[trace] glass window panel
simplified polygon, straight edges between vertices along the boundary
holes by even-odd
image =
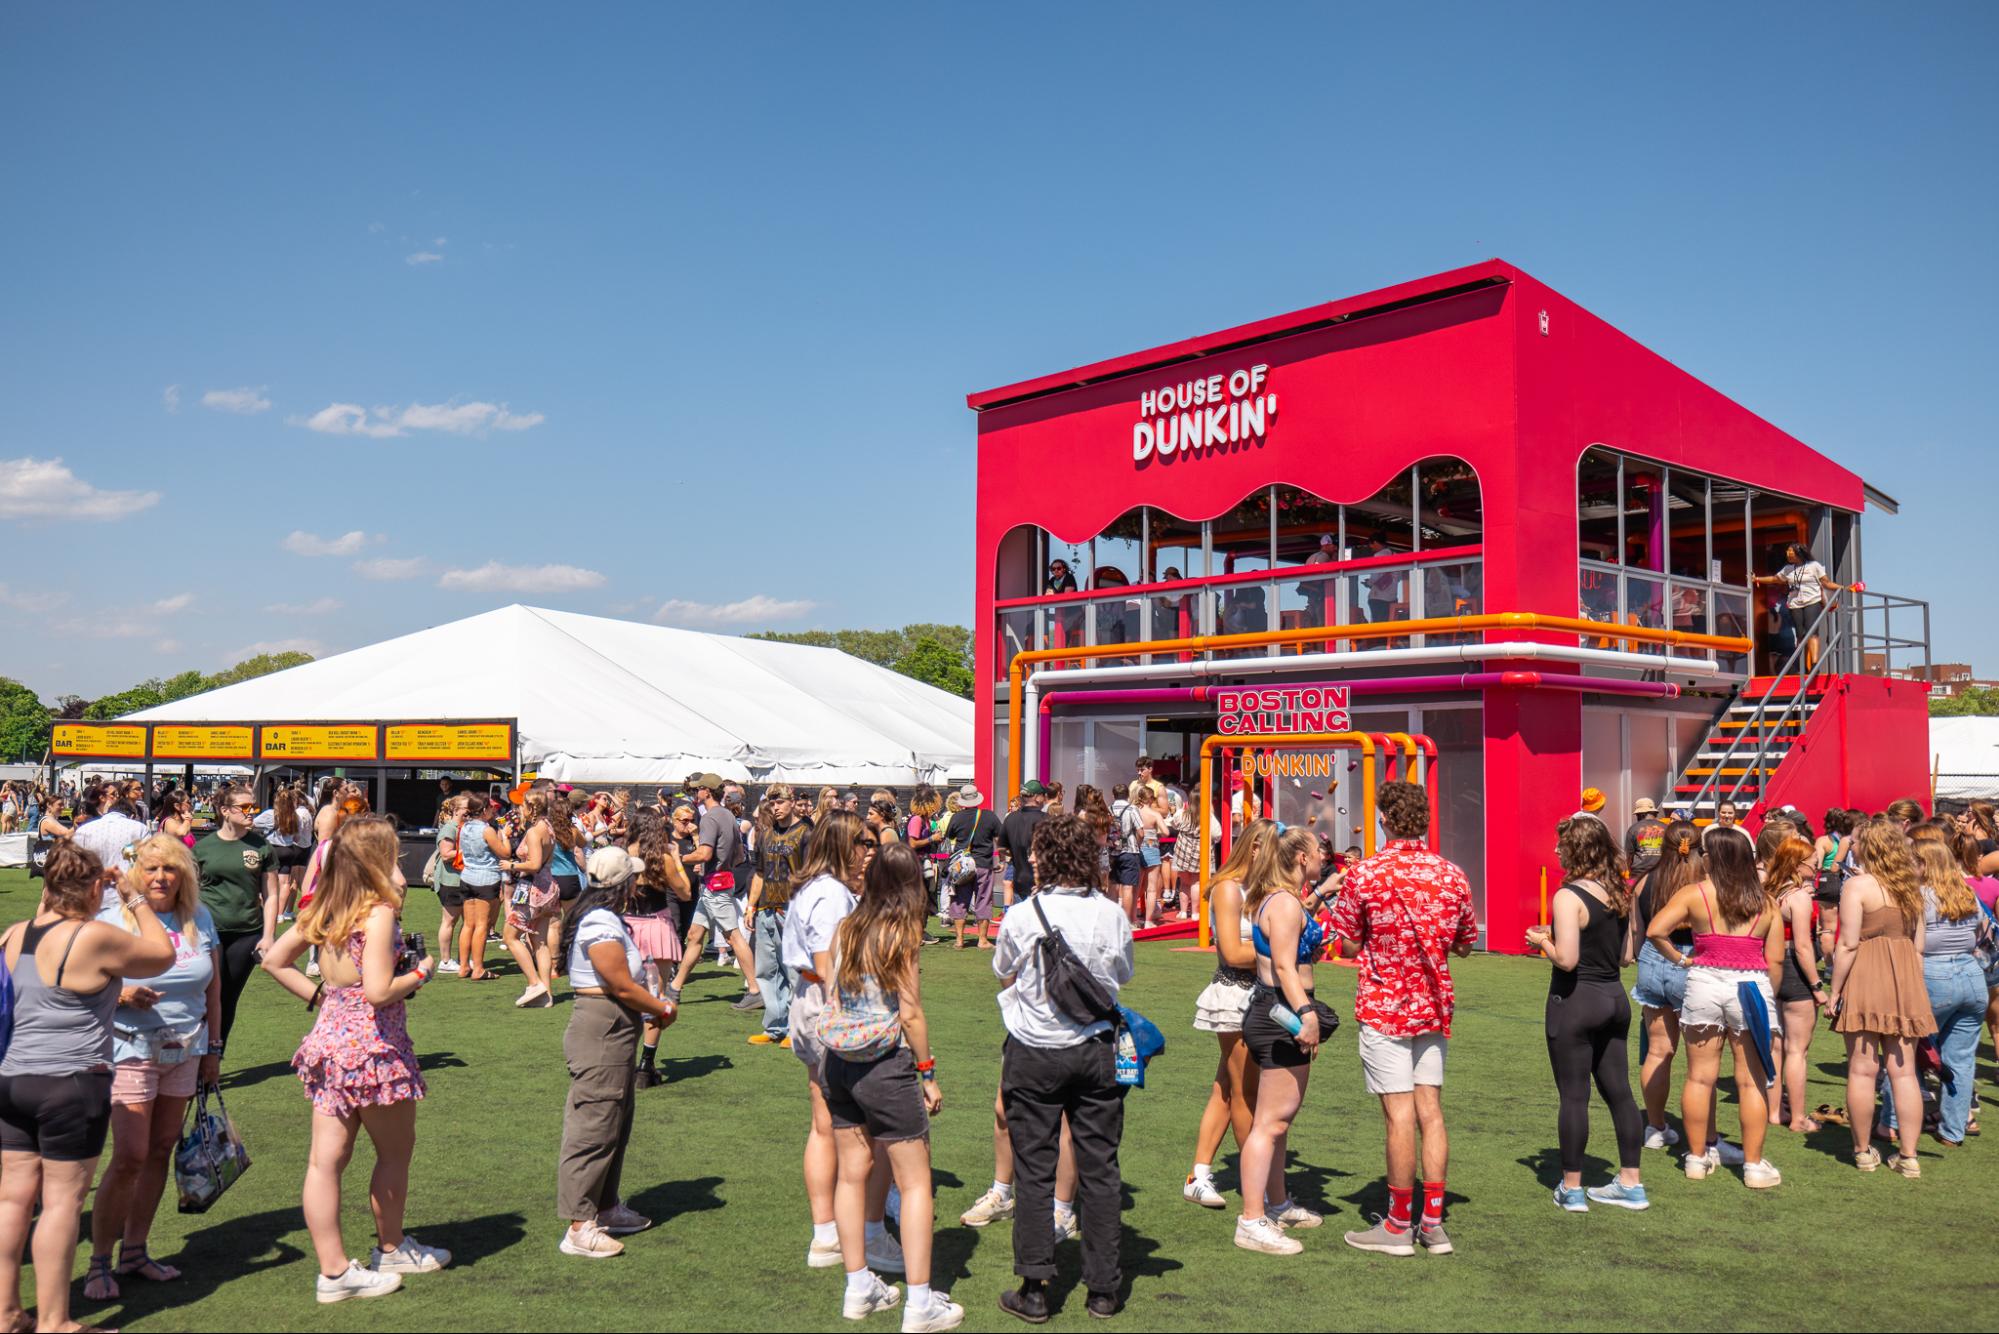
[[[1618,575],[1613,569],[1593,564],[1584,564],[1579,571],[1579,610],[1582,617],[1591,621],[1616,622],[1620,617]]]
[[[1476,473],[1468,463],[1454,457],[1425,459],[1418,467],[1418,484],[1420,497],[1421,546],[1425,549],[1481,544],[1483,539],[1482,498]]]
[[[1619,549],[1618,516],[1620,502],[1618,492],[1618,458],[1605,450],[1590,450],[1579,463],[1577,504],[1581,558],[1612,564],[1617,563]]]
[[[1716,591],[1713,596],[1714,633],[1721,636],[1734,637],[1749,637],[1751,632],[1750,619],[1750,600],[1747,594]],[[1718,651],[1717,658],[1720,666],[1729,671],[1747,672],[1748,660],[1744,655]]]
[[[1481,708],[1475,707],[1421,709],[1416,730],[1428,734],[1438,746],[1438,833],[1441,853],[1465,871],[1473,888],[1474,914],[1481,923],[1486,920],[1484,785],[1484,744]]]
[[[1668,612],[1670,617],[1669,628],[1679,632],[1702,634],[1708,633],[1707,609],[1707,588],[1703,585],[1675,581],[1670,584]]]
[[[1623,563],[1633,568],[1656,571],[1663,570],[1667,512],[1665,482],[1662,467],[1645,461],[1627,458],[1624,469],[1622,496],[1624,515]]]
[[[1276,524],[1275,564],[1281,568],[1337,559],[1339,507],[1301,489],[1280,485],[1274,489]]]
[[[999,611],[998,616],[998,652],[995,680],[1005,680],[1013,658],[1017,653],[1042,647],[1035,639],[1035,624],[1041,609],[1031,607]]]
[[[1711,502],[1712,558],[1720,564],[1721,582],[1747,588],[1750,569],[1746,515],[1749,492],[1741,486],[1717,479],[1711,483]]]
[[[1657,629],[1665,629],[1666,605],[1664,581],[1633,575],[1626,575],[1624,624]],[[1664,653],[1665,645],[1653,641],[1631,640],[1625,646],[1628,651],[1647,653]]]
[[[1123,515],[1098,535],[1093,544],[1093,562],[1088,585],[1092,591],[1126,588],[1135,582],[1133,572],[1142,572],[1144,551],[1143,536],[1144,509],[1136,508]],[[1143,638],[1139,599],[1113,596],[1091,601],[1090,610],[1095,644],[1137,643]],[[1130,660],[1114,658],[1097,659],[1105,666]]]
[[[1347,539],[1357,555],[1376,554],[1383,551],[1406,552],[1416,549],[1412,522],[1412,470],[1404,470],[1394,475],[1374,496],[1357,504],[1348,506],[1346,514]]]
[[[1202,524],[1181,519],[1155,508],[1148,511],[1149,533],[1149,556],[1145,578],[1145,582],[1160,582],[1203,577],[1207,574],[1203,545]]]
[[[1668,485],[1668,569],[1674,575],[1706,581],[1710,574],[1706,521],[1707,517],[1707,478],[1675,469],[1671,472]]]
[[[1219,574],[1268,569],[1272,563],[1271,540],[1271,496],[1268,487],[1251,493],[1213,523],[1213,572]]]
[[[996,561],[994,596],[1001,600],[1032,596],[1040,591],[1040,558],[1044,535],[1039,528],[1024,524],[1005,534],[1000,544]]]

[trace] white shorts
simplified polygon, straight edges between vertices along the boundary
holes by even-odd
[[[1359,1027],[1358,1047],[1367,1091],[1375,1095],[1412,1092],[1417,1085],[1439,1087],[1443,1084],[1448,1040],[1444,1034],[1435,1032],[1406,1037],[1384,1035],[1362,1023]]]
[[[1774,1013],[1777,1008],[1765,973],[1738,969],[1720,969],[1695,965],[1688,968],[1686,990],[1680,1013],[1680,1026],[1692,1029],[1720,1029],[1730,1033],[1741,1033],[1748,1027],[1741,1000],[1740,985],[1752,981],[1762,995],[1766,1010]]]

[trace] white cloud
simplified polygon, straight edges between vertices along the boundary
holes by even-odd
[[[163,654],[177,653],[181,647],[180,641],[170,638],[165,638],[156,642],[154,646],[156,652]]]
[[[4,583],[0,583],[0,608],[34,614],[45,613],[63,604],[69,596],[65,593],[37,593],[15,592]]]
[[[380,558],[357,561],[352,566],[355,572],[368,579],[378,581],[394,581],[414,579],[426,574],[427,562],[421,557],[405,558]]]
[[[370,234],[380,234],[386,230],[385,224],[381,222],[377,221],[369,224],[367,229]]]
[[[268,605],[263,608],[263,612],[281,614],[311,616],[328,614],[341,608],[343,604],[337,599],[330,597],[322,597],[309,603],[281,603]]]
[[[445,258],[442,254],[431,251],[420,251],[405,256],[405,263],[413,267],[441,262]]]
[[[778,622],[794,619],[811,610],[816,604],[803,600],[782,600],[759,594],[730,603],[714,604],[675,599],[662,602],[651,618],[657,623],[688,627],[737,625]]]
[[[358,529],[335,538],[324,538],[296,529],[283,540],[282,545],[285,550],[302,556],[315,557],[344,557],[358,554],[368,543],[367,535]]]
[[[565,564],[549,564],[537,566],[510,566],[493,561],[475,569],[455,569],[444,571],[437,586],[446,589],[524,593],[569,592],[599,587],[605,582],[605,576],[599,572]]]
[[[113,520],[125,518],[156,504],[160,498],[159,492],[102,490],[76,477],[60,458],[46,459],[21,458],[0,461],[0,519],[40,518]]]
[[[276,654],[288,652],[303,652],[316,658],[324,655],[325,649],[320,641],[308,638],[290,638],[276,641],[259,641],[233,650],[226,655],[226,665],[231,665],[264,654]]]
[[[166,411],[171,414],[178,412],[180,405],[180,388],[177,383],[166,387],[162,394],[162,401]]]
[[[251,415],[267,411],[272,405],[271,400],[264,395],[264,386],[254,388],[242,387],[231,389],[206,391],[201,398],[202,405],[211,409],[243,415]]]
[[[190,593],[183,593],[155,601],[151,607],[152,611],[159,614],[172,614],[180,612],[188,608],[194,600],[194,595]]]
[[[488,430],[523,431],[541,424],[547,419],[540,412],[515,414],[504,404],[476,401],[463,403],[413,404],[403,407],[374,407],[372,411],[351,403],[333,403],[306,419],[292,418],[289,422],[323,434],[377,438],[392,438],[419,431],[437,431],[458,435],[484,435]]]
[[[84,618],[72,618],[55,626],[55,632],[60,635],[102,639],[123,639],[146,638],[157,634],[160,627],[151,621],[125,614],[110,613]]]
[[[442,248],[447,245],[447,238],[443,236],[434,237],[432,244],[437,247]]]

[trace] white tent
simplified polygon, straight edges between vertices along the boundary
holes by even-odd
[[[1962,716],[1930,719],[1930,748],[1937,777],[1937,797],[1957,801],[1999,800],[1999,717]]]
[[[171,722],[369,721],[512,718],[518,721],[523,766],[564,782],[673,782],[701,769],[753,782],[909,785],[971,774],[973,711],[971,702],[835,650],[712,634],[513,605],[132,714],[133,720]]]

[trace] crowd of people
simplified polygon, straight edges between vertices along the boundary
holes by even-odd
[[[564,981],[573,999],[562,1043],[570,1082],[556,1173],[561,1254],[601,1260],[652,1225],[621,1194],[637,1092],[662,1083],[658,1051],[708,950],[734,970],[752,1045],[788,1050],[804,1065],[806,1265],[844,1270],[847,1318],[899,1307],[904,1330],[949,1330],[965,1313],[933,1284],[929,1120],[944,1104],[918,966],[924,945],[990,950],[1005,1041],[993,1098],[993,1183],[959,1220],[974,1228],[1011,1217],[1015,1275],[1001,1308],[1032,1324],[1048,1319],[1057,1245],[1079,1239],[1090,1315],[1119,1310],[1120,1147],[1132,1018],[1118,1003],[1135,967],[1134,933],[1180,911],[1200,870],[1192,804],[1144,765],[1109,792],[1029,781],[1002,815],[975,786],[869,795],[768,785],[753,806],[742,785],[702,772],[651,800],[542,782],[443,793],[426,880],[440,899],[438,950],[404,931],[399,829],[352,783],[279,784],[265,801],[229,780],[204,795],[213,827],[197,830],[191,793],[99,781],[31,811],[47,842],[38,912],[0,937],[15,991],[14,1026],[0,1069],[0,1326],[29,1328],[13,1296],[32,1219],[40,1327],[67,1328],[70,1262],[93,1181],[87,1299],[179,1277],[147,1244],[188,1102],[218,1079],[244,989],[261,970],[313,1015],[292,1062],[311,1107],[303,1206],[322,1303],[383,1295],[452,1259],[407,1233],[403,1219],[423,1076],[406,1023],[406,1002],[439,977],[488,982],[496,942],[522,974],[518,1008],[547,1008]],[[1956,1147],[1978,1132],[1971,1081],[1979,1030],[1999,1020],[1999,817],[1987,806],[1948,818],[1899,801],[1882,814],[1828,811],[1820,833],[1792,808],[1766,813],[1753,839],[1733,814],[1703,827],[1643,800],[1621,838],[1592,794],[1554,833],[1562,884],[1526,943],[1552,963],[1544,1032],[1557,1095],[1557,1207],[1647,1209],[1643,1153],[1677,1147],[1691,1181],[1739,1164],[1747,1187],[1779,1186],[1772,1136],[1850,1125],[1855,1167],[1920,1177],[1919,1136]],[[1316,985],[1329,960],[1353,961],[1360,1079],[1381,1108],[1388,1211],[1344,1240],[1377,1255],[1450,1254],[1444,1216],[1449,1147],[1441,1094],[1457,995],[1449,960],[1469,954],[1479,934],[1466,874],[1428,847],[1429,799],[1417,784],[1389,781],[1377,793],[1385,846],[1371,857],[1337,855],[1322,834],[1267,818],[1243,792],[1206,900],[1217,964],[1190,1017],[1218,1046],[1182,1196],[1205,1209],[1229,1206],[1214,1169],[1231,1134],[1239,1150],[1237,1247],[1294,1256],[1323,1216],[1289,1189],[1288,1134],[1340,1019]],[[1805,1109],[1805,1052],[1822,1014],[1847,1044],[1846,1105]],[[368,1190],[376,1236],[366,1262],[353,1258],[339,1220],[343,1176],[363,1131],[375,1150]],[[1592,1090],[1611,1111],[1619,1169],[1599,1185],[1583,1182]],[[1725,1054],[1734,1064],[1737,1145],[1722,1140],[1715,1113]],[[1626,1046],[1640,1007],[1640,1090],[1634,1095]],[[1677,1131],[1667,1117],[1677,1053],[1685,1048]]]

